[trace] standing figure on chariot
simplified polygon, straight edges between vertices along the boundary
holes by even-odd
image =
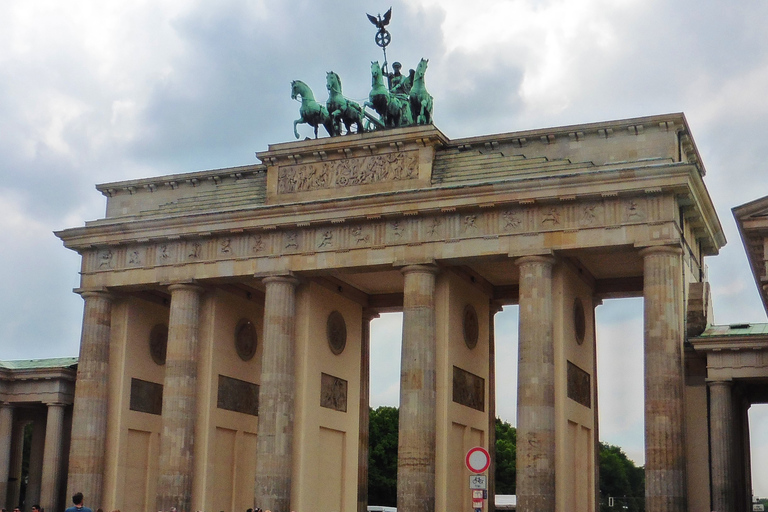
[[[401,71],[402,66],[400,62],[394,62],[392,66],[395,72],[389,74],[389,84],[390,92],[394,94],[403,94],[407,96],[410,92],[413,82],[413,78],[415,74],[415,70],[411,70],[408,76],[402,75],[400,69]]]

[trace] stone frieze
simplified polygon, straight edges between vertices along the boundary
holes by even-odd
[[[142,242],[98,248],[84,254],[84,272],[95,273],[223,261],[259,258],[383,248],[390,246],[447,243],[477,239],[495,239],[516,235],[537,235],[549,232],[577,232],[584,229],[611,229],[634,224],[645,224],[674,219],[664,214],[663,197],[658,194],[628,198],[611,197],[588,201],[565,201],[558,203],[537,204],[524,202],[463,211],[448,210],[421,214],[417,212],[393,217],[275,229],[185,239],[181,238]]]
[[[418,175],[418,151],[409,151],[407,152],[396,152],[371,156],[350,158],[284,166],[279,168],[277,190],[278,194],[286,194],[316,190],[368,185],[384,182],[417,179]]]

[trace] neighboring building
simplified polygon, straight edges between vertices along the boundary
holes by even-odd
[[[9,511],[20,504],[28,510],[34,503],[49,502],[51,511],[63,508],[65,491],[71,428],[72,405],[74,398],[77,358],[56,358],[54,359],[0,361],[0,504]],[[23,472],[23,456],[26,442],[29,455]]]

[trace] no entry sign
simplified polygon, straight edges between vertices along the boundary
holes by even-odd
[[[490,464],[490,456],[487,450],[482,447],[474,447],[469,450],[466,456],[466,465],[469,470],[475,473],[481,473],[487,470]]]

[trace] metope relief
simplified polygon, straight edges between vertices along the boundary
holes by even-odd
[[[354,242],[355,246],[363,246],[368,244],[371,240],[371,235],[365,230],[360,226],[356,226],[351,229],[352,238]]]
[[[333,247],[334,237],[334,233],[330,230],[321,230],[318,234],[318,238],[317,249],[329,249]]]
[[[560,209],[553,207],[549,208],[545,209],[541,217],[540,223],[542,227],[546,227],[550,228],[555,227],[561,227],[561,213]]]
[[[98,269],[112,269],[114,265],[113,266],[113,262],[114,256],[112,250],[108,249],[99,252],[99,262]]]
[[[283,194],[354,186],[369,185],[384,182],[418,179],[418,152],[396,152],[383,155],[342,159],[338,160],[280,167],[278,173],[277,194]]]
[[[522,230],[523,226],[523,212],[519,210],[505,210],[501,217],[502,221],[501,225],[503,231],[518,231]]]
[[[646,214],[644,209],[638,201],[634,200],[628,200],[624,205],[624,220],[628,222],[638,222],[646,220]]]
[[[251,235],[249,238],[250,252],[254,254],[258,254],[264,252],[266,249],[266,241],[264,235],[259,234],[257,235]]]
[[[137,267],[142,266],[145,259],[144,255],[145,253],[144,248],[129,248],[126,255],[127,261],[127,267]]]

